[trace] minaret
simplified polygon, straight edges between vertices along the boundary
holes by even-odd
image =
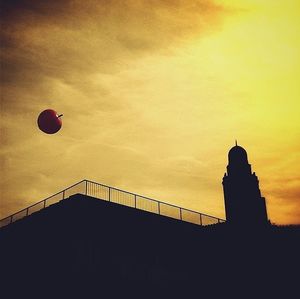
[[[236,145],[230,149],[228,156],[229,164],[228,162],[227,171],[223,178],[223,186],[225,205],[226,217],[226,221],[231,224],[250,224],[252,225],[257,224],[259,225],[268,223],[267,211],[266,210],[265,198],[261,196],[258,179],[254,171],[252,174],[251,166],[248,162],[247,153],[245,149],[240,146],[238,146],[236,141]]]

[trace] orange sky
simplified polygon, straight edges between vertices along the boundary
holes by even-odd
[[[227,165],[227,153],[236,138],[246,148],[252,168],[259,177],[261,190],[266,199],[270,221],[280,224],[300,223],[300,154],[300,103],[300,1],[284,0],[162,1],[40,1],[18,0],[1,5],[1,148],[0,219],[85,178],[93,180],[199,211],[224,218],[224,207],[221,181]],[[52,137],[37,130],[36,121],[39,112],[47,108],[52,108],[63,114],[63,129]]]

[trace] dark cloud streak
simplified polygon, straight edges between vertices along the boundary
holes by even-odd
[[[224,14],[224,10],[210,1],[175,1],[44,1],[16,0],[14,1],[1,1],[1,17],[2,23],[1,36],[1,83],[5,91],[11,91],[2,93],[2,110],[9,113],[16,112],[18,105],[29,107],[34,96],[21,97],[17,95],[39,95],[44,98],[49,96],[48,90],[53,90],[53,80],[57,80],[72,87],[82,93],[88,94],[94,90],[108,93],[99,81],[98,87],[90,83],[89,78],[96,73],[111,74],[118,73],[131,62],[145,55],[176,47],[181,43],[195,35],[201,34],[206,30],[217,25]]]

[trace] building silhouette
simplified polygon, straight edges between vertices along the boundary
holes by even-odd
[[[248,162],[247,153],[243,147],[237,146],[237,141],[235,146],[231,148],[228,154],[228,160],[227,173],[225,173],[222,181],[223,187],[225,204],[226,220],[229,223],[238,225],[243,224],[258,225],[267,224],[268,220],[265,199],[261,194],[259,187],[259,181],[254,171],[252,174],[251,166]]]
[[[188,211],[182,208],[179,218],[173,218],[162,214],[167,205],[160,202],[159,206],[161,210],[140,209],[139,200],[149,208],[149,202],[145,202],[137,195],[89,181],[84,180],[12,216],[9,224],[0,228],[0,254],[1,294],[3,298],[146,298],[239,298],[250,297],[268,298],[274,294],[283,298],[293,298],[298,288],[298,264],[300,248],[300,226],[279,227],[274,225],[259,226],[255,225],[246,228],[242,225],[234,226],[218,221],[206,226],[185,221]],[[229,222],[247,219],[252,223],[267,221],[264,202],[260,195],[257,178],[251,171],[245,150],[236,145],[229,153],[228,175],[223,179],[226,192],[226,211]],[[244,204],[243,209],[231,201],[240,189],[242,195],[239,199]],[[251,198],[245,195],[255,193]],[[131,200],[135,201],[133,205],[129,204]]]

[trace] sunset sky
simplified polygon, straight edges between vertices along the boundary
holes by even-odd
[[[237,138],[239,144],[247,150],[249,162],[259,178],[261,191],[266,200],[269,217],[274,224],[300,224],[300,2],[296,0],[193,0],[68,1],[55,0],[49,1],[1,1],[1,142],[0,219],[85,178],[219,217],[225,218],[222,186],[221,182],[227,165],[227,154]],[[63,115],[63,127],[56,135],[47,135],[38,130],[36,119],[40,112],[50,107]]]

